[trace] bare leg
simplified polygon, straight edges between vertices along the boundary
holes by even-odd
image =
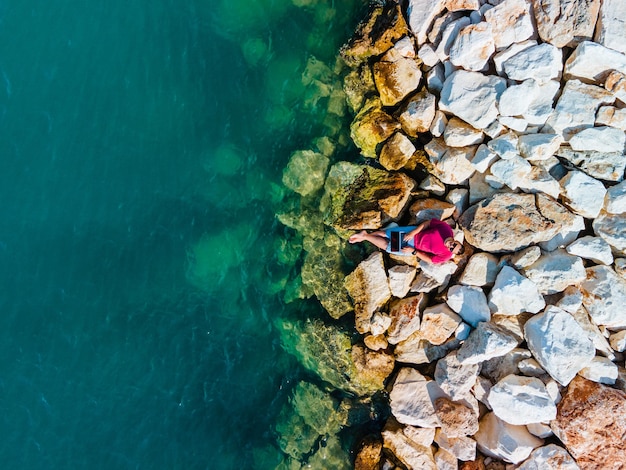
[[[360,232],[351,236],[349,240],[350,243],[358,243],[363,241],[367,241],[371,243],[375,246],[384,250],[386,250],[388,246],[389,240],[386,236],[386,233],[383,231],[379,231],[371,233],[368,233],[364,230]]]

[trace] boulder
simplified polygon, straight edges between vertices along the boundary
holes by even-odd
[[[481,173],[485,173],[493,162],[497,160],[500,157],[494,152],[485,144],[481,144],[476,151],[471,163],[477,171]]]
[[[449,288],[447,295],[447,304],[467,323],[475,327],[481,322],[488,322],[492,316],[488,306],[486,297],[483,291],[480,287],[455,285]]]
[[[481,287],[494,284],[498,271],[498,258],[494,255],[490,253],[476,253],[470,257],[463,273],[459,279],[459,283],[464,285]]]
[[[378,351],[382,350],[387,349],[389,344],[386,338],[383,334],[375,335],[370,334],[370,335],[365,336],[363,340],[366,347],[373,351]]]
[[[582,40],[591,39],[593,35],[601,0],[532,0],[534,15],[539,35],[543,41],[550,43],[559,48],[574,45]]]
[[[571,210],[584,217],[589,218],[593,218],[597,217],[604,203],[606,192],[604,185],[599,181],[580,171],[571,171],[559,181],[563,189],[563,194],[564,202]]]
[[[568,286],[577,284],[586,279],[586,272],[581,258],[577,256],[573,256],[569,254],[564,250],[559,249],[542,255],[537,261],[525,269],[525,274],[537,287],[541,294],[553,294],[564,291]]]
[[[593,261],[594,263],[599,264],[609,265],[613,263],[613,257],[610,245],[603,239],[599,237],[585,236],[568,245],[566,249],[569,254]]]
[[[371,322],[374,312],[384,305],[391,298],[391,294],[384,265],[383,256],[381,252],[375,252],[359,264],[355,270],[345,278],[345,286],[355,305],[355,322],[357,331],[363,334],[369,332],[371,328]]]
[[[443,85],[439,105],[442,111],[451,113],[478,129],[484,129],[494,122],[498,116],[497,101],[502,93],[506,88],[506,82],[502,77],[486,76],[480,73],[458,70],[448,76]]]
[[[426,470],[437,470],[432,451],[431,446],[424,446],[414,441],[405,435],[401,429],[392,430],[387,428],[382,431],[383,442],[383,446],[390,451],[408,468],[418,468]]]
[[[416,151],[415,147],[408,137],[401,132],[398,132],[386,141],[381,150],[379,157],[379,162],[385,169],[393,171],[402,169],[408,162]]]
[[[613,49],[626,54],[626,32],[624,28],[624,20],[626,17],[626,5],[622,2],[618,0],[603,0],[597,24],[594,41],[601,44],[606,47]]]
[[[375,158],[377,155],[377,146],[393,135],[397,131],[402,127],[398,121],[381,109],[381,104],[379,100],[371,100],[358,113],[351,124],[350,128],[351,132],[350,136],[356,146],[360,148],[362,154],[366,157]]]
[[[617,352],[622,352],[626,351],[626,330],[622,330],[617,332],[610,335],[610,344],[612,348]]]
[[[580,295],[580,306],[574,311],[569,311],[586,333],[598,352],[610,360],[616,360],[615,355],[613,350],[607,339],[597,325],[591,321],[587,311],[582,305],[583,296],[577,288],[576,290]],[[561,306],[561,302],[558,302],[557,307],[567,310]],[[571,305],[572,309],[575,305]],[[579,301],[576,298],[576,303]]]
[[[383,445],[378,436],[367,435],[360,444],[359,449],[355,458],[354,467],[355,470],[375,470],[379,468],[382,455],[382,449]]]
[[[553,133],[561,135],[567,139],[579,131],[594,125],[596,113],[599,107],[603,105],[609,105],[614,102],[615,98],[612,94],[603,88],[597,86],[585,84],[578,80],[570,79],[566,83],[552,115],[547,120],[541,132]]]
[[[478,414],[471,409],[461,403],[454,402],[446,397],[440,397],[435,400],[434,404],[435,412],[439,421],[442,432],[451,438],[461,437],[475,434],[478,430]]]
[[[560,91],[560,82],[553,80],[543,83],[539,83],[539,88],[537,96],[531,99],[527,109],[522,116],[528,125],[537,126],[542,126],[553,113],[553,103],[556,96]]]
[[[379,61],[374,63],[373,68],[374,81],[379,94],[383,106],[393,106],[401,101],[412,92],[418,89],[422,76],[419,61],[413,58],[402,57],[395,49],[390,49]]]
[[[618,375],[618,366],[608,358],[600,356],[596,356],[589,365],[579,371],[579,375],[589,380],[603,384],[612,385],[616,382]]]
[[[562,138],[556,134],[527,134],[519,137],[518,146],[521,156],[531,161],[543,161],[548,159],[554,155],[559,148],[562,142]]]
[[[515,55],[525,49],[534,46],[538,44],[536,40],[527,40],[517,43],[513,43],[507,48],[500,50],[493,56],[493,60],[495,68],[496,73],[501,76],[504,74],[503,63],[511,57]]]
[[[621,214],[626,212],[626,182],[622,182],[618,184],[609,188],[605,197],[605,202],[604,207],[605,211],[611,214]]]
[[[393,371],[395,364],[394,356],[383,351],[373,351],[360,344],[355,344],[352,348],[351,355],[354,365],[356,373],[355,375],[357,383],[361,384],[371,390],[380,390],[384,388],[385,381]]]
[[[604,126],[598,126],[585,129],[572,136],[569,140],[569,144],[573,150],[581,151],[616,152],[623,152],[626,138],[623,130],[612,127]]]
[[[433,164],[433,174],[441,181],[446,184],[455,185],[463,184],[473,174],[475,170],[471,163],[476,149],[475,145],[470,147],[457,148],[449,147],[442,157],[436,160],[431,160]]]
[[[515,253],[511,255],[506,256],[501,259],[501,263],[504,262],[509,264],[516,269],[521,270],[529,266],[539,259],[541,255],[541,251],[540,247],[536,246],[532,246]]]
[[[554,444],[549,444],[535,449],[525,461],[518,467],[518,470],[580,470],[580,468],[565,449]]]
[[[528,79],[519,84],[509,86],[502,94],[498,103],[498,108],[501,116],[521,116],[527,111],[533,99],[535,99],[539,94],[540,88],[538,83],[532,79]]]
[[[411,219],[415,221],[415,225],[424,221],[433,219],[434,218],[440,220],[445,220],[449,218],[454,214],[455,206],[448,202],[445,202],[438,199],[430,198],[426,198],[422,199],[418,199],[409,206],[409,212]]]
[[[455,14],[455,19],[446,24],[440,39],[437,44],[436,51],[435,51],[441,61],[444,62],[448,61],[451,48],[461,29],[471,24],[471,21],[469,17],[464,17],[456,18]],[[452,18],[452,14],[451,16],[447,18]]]
[[[595,233],[609,243],[614,248],[616,252],[622,254],[626,253],[626,220],[623,214],[611,214],[605,211],[601,211],[598,217],[593,222],[593,228]]]
[[[616,70],[610,72],[605,81],[604,86],[607,90],[614,94],[618,101],[622,103],[626,104],[626,74]]]
[[[559,301],[555,305],[560,308],[572,314],[578,310],[582,306],[582,302],[583,296],[578,287],[574,286],[570,286],[563,291],[563,295]]]
[[[505,160],[504,159],[497,161],[491,166],[490,171],[494,178],[499,182],[514,190],[520,187],[526,186],[526,182],[531,173],[532,167],[528,161],[518,156],[513,156]]]
[[[626,460],[626,450],[623,437],[626,433],[626,393],[585,379],[577,376],[571,383],[558,407],[557,418],[551,424],[553,431],[562,442],[581,468],[604,470],[610,469],[617,470],[622,469]]]
[[[440,304],[425,309],[422,316],[422,320],[420,328],[420,333],[422,337],[434,345],[440,345],[447,341],[455,331],[461,322],[461,317],[452,311],[449,307],[444,304]]]
[[[446,0],[409,0],[407,10],[408,23],[420,46],[426,42],[427,36],[428,33],[434,20],[445,7]]]
[[[518,136],[512,132],[508,132],[493,139],[487,144],[488,148],[497,154],[501,158],[506,160],[511,159],[519,155],[517,147],[518,147]]]
[[[378,229],[390,220],[398,217],[404,209],[415,186],[415,182],[403,173],[390,173],[386,171],[362,165],[357,165],[346,162],[339,162],[331,167],[325,185],[325,195],[322,201],[325,214],[325,223],[341,230]]]
[[[416,332],[407,339],[397,344],[394,350],[394,353],[398,362],[413,364],[427,364],[437,360],[443,357],[451,351],[458,348],[462,340],[458,338],[453,337],[441,345],[434,345],[421,337],[421,332]]]
[[[565,64],[564,73],[564,78],[569,80],[575,78],[594,83],[603,84],[610,72],[616,70],[622,73],[626,73],[626,56],[622,53],[604,46],[595,42],[587,41],[583,41],[577,47],[567,60]]]
[[[435,117],[436,109],[436,98],[425,87],[421,91],[411,97],[407,101],[399,110],[397,117],[403,129],[409,136],[416,137],[420,134],[428,131]]]
[[[484,13],[485,20],[492,28],[496,48],[499,50],[506,48],[512,44],[524,41],[532,37],[535,33],[530,10],[530,2],[525,0],[504,0]]]
[[[436,382],[427,378],[414,369],[410,368],[402,368],[398,373],[389,396],[391,411],[393,415],[400,423],[415,426],[430,428],[434,428],[439,425],[434,406],[434,402],[437,398],[444,397],[445,393],[439,387]]]
[[[438,428],[435,435],[435,441],[440,449],[444,449],[453,455],[458,459],[462,461],[473,461],[476,457],[476,440],[466,436],[455,438],[448,437],[440,428]]]
[[[553,79],[557,80],[560,79],[562,68],[562,51],[551,44],[544,43],[525,49],[504,61],[502,65],[504,72],[509,79],[521,81],[532,79],[538,82],[546,82]]]
[[[527,350],[519,348],[516,348],[505,355],[493,358],[482,363],[481,368],[481,376],[485,377],[494,383],[498,382],[509,375],[516,374],[520,372],[519,368],[520,364],[531,359],[531,353]],[[490,409],[492,408],[491,403],[487,401]],[[523,337],[518,341],[519,342],[523,341]]]
[[[517,342],[516,338],[504,329],[489,322],[481,322],[470,334],[457,353],[458,361],[462,364],[477,364],[492,358],[506,354],[517,346]]]
[[[449,58],[451,63],[466,70],[478,72],[484,70],[491,56],[495,51],[495,44],[491,24],[484,22],[476,24],[471,24],[465,27],[460,30],[450,49]]]
[[[346,63],[353,67],[369,59],[373,56],[379,56],[391,48],[398,40],[408,35],[408,26],[401,11],[400,4],[386,3],[382,6],[377,6],[371,9],[367,17],[359,26],[350,40],[340,51],[342,57]]]
[[[480,364],[461,364],[458,360],[456,351],[452,351],[444,357],[438,361],[435,369],[434,378],[443,391],[454,400],[462,399],[467,396],[475,382],[480,370]]]
[[[626,168],[626,160],[621,152],[574,151],[569,146],[562,146],[557,150],[556,155],[569,161],[575,165],[590,176],[599,179],[609,181],[622,181],[624,177],[624,172]]]
[[[408,265],[398,265],[388,269],[388,279],[391,292],[394,297],[400,298],[404,298],[408,292],[416,275],[416,268]]]
[[[589,364],[595,355],[595,349],[587,334],[570,314],[554,306],[550,306],[541,314],[536,315],[527,321],[524,327],[525,337],[530,351],[544,369],[558,382],[562,385],[567,385],[581,369]]]
[[[617,108],[613,106],[601,106],[597,112],[595,124],[601,126],[609,126],[618,129],[622,131],[626,131],[626,109],[622,108]]]
[[[453,147],[461,147],[470,146],[475,144],[479,144],[483,141],[484,135],[482,131],[478,130],[461,120],[455,117],[452,117],[447,124],[443,135],[446,145]]]
[[[518,250],[539,242],[550,240],[567,227],[573,223],[575,216],[551,198],[540,194],[524,194],[502,193],[494,195],[471,207],[463,213],[459,220],[464,232],[466,241],[472,245],[484,251],[495,252],[509,252]]]
[[[587,278],[580,285],[581,292],[583,293],[583,304],[596,325],[602,325],[612,329],[622,329],[626,328],[626,310],[623,309],[626,304],[626,280],[618,275],[613,269],[607,266],[594,266],[587,268]]]
[[[443,448],[439,448],[434,456],[437,467],[438,470],[458,470],[458,462],[457,457]]]
[[[486,455],[512,463],[516,464],[525,460],[535,448],[542,446],[544,441],[530,434],[525,426],[509,424],[497,417],[493,412],[488,412],[480,421],[479,430],[474,436],[477,442],[478,448]]]
[[[557,409],[543,382],[537,378],[514,375],[508,375],[500,380],[491,388],[488,399],[494,413],[500,419],[510,424],[523,425],[550,421],[556,417]]]
[[[293,153],[283,173],[282,181],[287,187],[301,195],[306,197],[318,191],[323,187],[330,160],[324,155],[308,150],[302,150]]]

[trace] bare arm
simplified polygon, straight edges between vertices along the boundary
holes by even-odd
[[[430,220],[428,220],[423,222],[414,229],[406,234],[405,233],[404,240],[404,241],[408,243],[410,241],[419,233],[430,226]]]

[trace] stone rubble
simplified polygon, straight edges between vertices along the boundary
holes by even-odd
[[[391,414],[376,442],[383,442],[376,468],[421,468],[626,469],[626,374],[624,361],[626,346],[626,155],[626,8],[621,0],[390,0],[373,7],[357,38],[342,49],[342,58],[352,70],[344,85],[354,116],[350,134],[365,163],[328,162],[316,154],[298,154],[285,176],[288,182],[302,197],[324,191],[320,206],[326,224],[345,240],[356,230],[381,228],[392,222],[410,226],[432,217],[448,220],[467,252],[439,266],[418,262],[412,257],[392,256],[362,244],[361,253],[371,253],[346,276],[344,286],[353,303],[356,329],[364,338],[364,347],[394,357],[395,369],[386,379]],[[372,442],[364,443],[360,456],[371,451]],[[314,167],[316,178],[300,175]],[[323,185],[318,174],[328,173]]]

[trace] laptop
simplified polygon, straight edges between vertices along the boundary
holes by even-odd
[[[402,247],[403,239],[405,234],[402,232],[394,232],[396,231],[390,233],[391,241],[391,252],[400,252]]]

